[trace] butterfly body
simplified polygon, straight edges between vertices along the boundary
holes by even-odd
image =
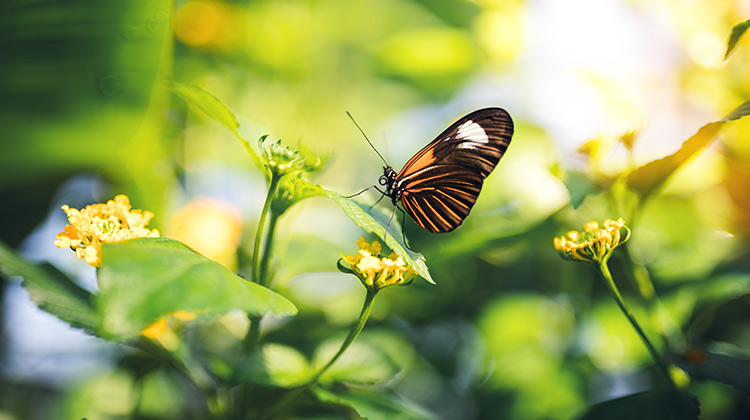
[[[513,122],[509,114],[501,108],[485,108],[473,112],[458,120],[410,159],[398,173],[387,165],[379,181],[386,188],[385,195],[390,197],[395,207],[400,202],[406,212],[424,229],[436,233],[449,232],[460,226],[471,210],[481,190],[485,178],[489,175],[505,152],[513,135]]]

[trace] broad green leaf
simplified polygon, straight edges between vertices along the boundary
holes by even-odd
[[[368,420],[418,420],[437,419],[434,415],[413,403],[404,400],[389,392],[371,392],[360,394],[344,391],[333,392],[317,386],[314,390],[316,397],[323,402],[339,404],[350,407],[361,417]]]
[[[745,33],[750,26],[750,19],[733,26],[729,38],[727,42],[727,47],[725,55],[723,60],[726,60],[732,52],[740,39]]]
[[[582,420],[662,420],[666,419],[685,420],[698,420],[700,412],[699,404],[696,397],[687,393],[681,393],[670,390],[652,390],[631,395],[597,404],[589,408],[588,412],[579,419]]]
[[[400,227],[396,221],[391,222],[389,229],[385,229],[389,222],[390,215],[386,216],[375,207],[373,207],[368,210],[351,198],[347,198],[333,191],[326,190],[327,196],[335,201],[342,209],[346,215],[365,231],[373,233],[382,239],[386,245],[398,255],[423,278],[429,282],[434,284],[428,269],[423,255],[407,249],[402,242],[402,232]],[[391,234],[396,233],[398,239]]]
[[[687,372],[692,376],[697,378],[708,379],[725,383],[731,385],[741,392],[745,393],[750,392],[750,360],[738,358],[728,355],[709,352],[704,352],[705,360],[696,361],[692,361],[685,357],[681,357],[676,360],[675,364]]]
[[[723,125],[727,122],[741,118],[750,114],[750,101],[746,101],[731,112],[721,120],[704,125],[699,131],[683,143],[679,150],[668,156],[648,163],[638,168],[627,177],[627,184],[629,188],[637,192],[643,197],[647,197],[663,185],[668,178],[681,166],[698,153],[710,145],[716,137]]]
[[[55,316],[77,328],[81,328],[90,333],[94,333],[98,328],[100,321],[92,303],[93,295],[76,284],[70,279],[54,267],[48,264],[35,264],[19,256],[0,241],[0,272],[8,276],[18,276],[23,278],[23,286],[29,291],[31,299],[43,310]]]
[[[100,294],[98,309],[102,318],[102,333],[123,339],[133,338],[147,325],[162,315],[179,310],[221,314],[238,308],[252,315],[261,315],[269,312],[286,315],[295,315],[297,308],[285,298],[259,285],[243,279],[217,263],[199,254],[177,241],[161,238],[131,240],[115,244],[104,244],[102,252],[103,265],[98,272]]]
[[[305,356],[295,349],[281,344],[270,343],[265,345],[259,350],[253,353],[236,367],[232,379],[232,383],[252,383],[264,385],[290,388],[303,385],[309,380],[313,372]]]
[[[173,92],[188,103],[196,107],[205,113],[209,117],[218,122],[230,130],[243,144],[254,163],[263,170],[263,165],[259,157],[255,151],[245,139],[240,135],[239,130],[240,125],[236,117],[223,102],[211,93],[201,87],[191,84],[185,85],[174,80],[170,85]]]
[[[336,361],[333,365],[326,370],[319,380],[321,384],[337,382],[343,382],[361,384],[369,384],[382,383],[394,377],[398,372],[398,366],[389,358],[376,348],[356,340]],[[316,372],[327,364],[339,349],[343,339],[333,339],[322,343],[315,351],[312,364]]]

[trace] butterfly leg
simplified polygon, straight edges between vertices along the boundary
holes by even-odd
[[[405,234],[405,216],[406,214],[404,210],[402,209],[397,205],[395,207],[394,205],[394,210],[389,220],[389,222],[386,231],[386,235],[389,230],[397,210],[401,212],[403,216],[402,219],[402,240],[407,249],[411,250],[413,251],[408,244]]]
[[[405,230],[406,226],[405,219],[406,214],[404,210],[397,206],[396,207],[402,214],[402,239],[406,248],[412,251],[414,251],[409,245],[405,235]]]
[[[377,201],[368,208],[368,210],[371,209],[377,205],[385,196],[384,193]]]

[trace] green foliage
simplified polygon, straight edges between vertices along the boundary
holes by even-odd
[[[9,0],[1,15],[4,59],[0,72],[0,126],[8,143],[0,156],[3,233],[0,272],[21,278],[36,306],[84,332],[128,346],[116,369],[64,384],[60,403],[46,401],[49,383],[28,398],[14,378],[1,376],[0,416],[39,418],[55,417],[5,406],[8,402],[58,409],[63,418],[235,419],[272,418],[429,419],[433,418],[608,419],[727,419],[747,408],[750,286],[745,245],[750,229],[746,185],[750,180],[747,118],[750,100],[701,128],[669,156],[633,167],[655,143],[652,127],[673,129],[697,115],[716,114],[743,100],[747,59],[719,63],[715,24],[738,21],[736,7],[681,3],[679,13],[698,13],[706,25],[694,26],[695,19],[674,19],[669,30],[686,59],[678,61],[667,101],[630,87],[645,82],[640,71],[601,72],[588,63],[611,53],[627,57],[627,48],[573,57],[554,78],[536,79],[550,70],[525,71],[538,60],[572,58],[542,50],[526,55],[526,3],[405,0],[374,2],[183,1],[179,2],[29,2]],[[334,193],[367,184],[370,157],[350,158],[363,142],[351,141],[352,127],[342,115],[345,108],[388,127],[399,124],[418,131],[388,142],[399,160],[424,143],[408,143],[449,120],[446,113],[485,105],[509,107],[518,129],[505,158],[487,181],[469,219],[455,232],[439,236],[407,228],[407,247],[400,213]],[[89,292],[52,265],[32,263],[12,250],[43,217],[51,202],[102,198],[98,187],[55,192],[62,178],[92,172],[116,192],[129,193],[138,207],[154,211],[161,234],[171,236],[171,213],[186,201],[205,196],[221,197],[244,209],[231,223],[242,237],[219,240],[222,227],[198,219],[191,226],[205,235],[189,246],[230,244],[225,255],[212,260],[171,239],[136,240],[104,246],[97,291]],[[356,319],[358,280],[334,271],[340,254],[353,254],[360,229],[398,254],[428,282],[371,295]],[[603,288],[595,270],[560,260],[551,240],[592,220],[620,217],[632,228],[632,240],[613,251],[609,289]],[[588,136],[586,121],[607,121],[601,132],[621,132],[642,117],[645,126],[621,135],[595,134],[583,162],[561,160],[555,119],[563,114]],[[723,58],[747,53],[736,47],[750,26],[747,20],[732,27]],[[651,390],[592,405],[591,399],[621,391],[619,387]],[[601,95],[599,115],[588,115],[577,100]],[[660,108],[657,114],[630,108],[643,96]],[[558,81],[579,80],[564,89],[585,89],[580,96],[557,91]],[[269,132],[273,141],[250,143],[243,138]],[[333,150],[338,157],[323,174],[329,156],[311,150]],[[175,311],[195,312],[196,321],[179,320]],[[548,109],[564,95],[571,109]],[[33,237],[24,247],[46,256]],[[669,381],[664,379],[662,357],[670,364]],[[240,139],[253,163],[236,150]],[[622,9],[652,13],[629,2]],[[427,121],[422,115],[444,115],[447,120]],[[650,355],[644,342],[656,343]]]
[[[399,371],[398,367],[390,357],[382,352],[376,347],[358,342],[353,343],[349,348],[321,377],[319,381],[322,385],[338,382],[344,382],[352,384],[368,385],[384,383],[393,378]],[[333,339],[322,343],[313,354],[312,363],[316,370],[322,368],[338,350],[343,340]]]
[[[588,412],[578,420],[698,420],[700,412],[699,403],[695,397],[687,393],[668,390],[654,390],[631,395],[608,401],[592,406]]]
[[[629,174],[627,181],[627,186],[636,191],[645,199],[661,187],[674,172],[689,160],[712,143],[726,122],[739,119],[750,114],[750,101],[746,101],[736,108],[720,121],[709,123],[700,128],[698,132],[683,143],[679,150],[669,156],[647,163]]]
[[[682,358],[677,360],[676,364],[692,376],[699,379],[707,379],[722,382],[732,386],[738,390],[744,393],[750,392],[750,360],[719,353],[708,352],[704,353],[705,360],[694,362]]]
[[[596,185],[588,176],[578,171],[567,171],[563,177],[563,181],[570,195],[570,205],[575,209],[581,206],[586,197],[596,191]]]
[[[209,117],[230,130],[243,144],[252,160],[259,169],[264,170],[261,160],[257,153],[247,141],[240,135],[239,131],[240,125],[236,117],[222,101],[206,90],[198,86],[191,84],[186,85],[173,80],[170,85],[171,91],[189,104],[199,109]]]
[[[736,46],[740,39],[750,27],[750,19],[745,21],[737,24],[732,28],[731,32],[727,41],[727,46],[726,51],[724,57],[724,61],[728,58]]]
[[[733,110],[722,119],[725,121],[731,121],[739,119],[745,116],[750,115],[750,99]]]
[[[321,388],[317,388],[314,393],[320,401],[327,403],[333,403],[349,407],[355,411],[361,417],[368,420],[389,420],[393,419],[402,420],[419,420],[434,419],[435,417],[428,412],[405,401],[390,393],[377,393],[369,392],[365,393],[343,392],[334,392]]]
[[[217,263],[198,254],[179,242],[166,239],[139,239],[117,244],[108,244],[103,247],[102,258],[106,263],[99,271],[99,297],[97,304],[102,321],[102,331],[105,336],[111,336],[121,340],[128,340],[138,335],[145,326],[160,316],[179,310],[201,313],[221,314],[237,308],[253,315],[262,315],[268,312],[293,316],[297,311],[294,305],[283,297],[261,286],[243,279]]]
[[[221,100],[206,90],[198,86],[190,84],[188,85],[182,84],[174,80],[170,85],[172,92],[190,104],[196,107],[212,119],[220,123],[231,131],[235,136],[240,137],[239,130],[240,125],[235,116],[226,106]]]
[[[24,286],[29,292],[32,300],[42,309],[56,316],[76,328],[81,328],[90,333],[97,331],[101,322],[95,310],[93,302],[94,296],[89,292],[79,286],[56,268],[49,264],[35,264],[23,258],[16,254],[0,241],[0,272],[5,275],[22,277]]]
[[[140,5],[129,2],[93,3],[79,0],[64,3],[29,2],[22,0],[4,3],[3,31],[14,36],[4,36],[4,64],[0,70],[0,90],[4,99],[0,103],[0,123],[8,139],[13,139],[14,147],[6,148],[0,156],[0,185],[67,172],[82,165],[89,168],[96,168],[106,163],[117,165],[119,145],[134,143],[132,139],[143,120],[153,95],[163,56],[167,49],[171,2],[164,0],[150,1]]]
[[[627,182],[628,187],[638,192],[644,199],[648,197],[664,184],[667,180],[678,168],[686,163],[689,159],[708,146],[715,138],[724,123],[723,121],[709,123],[700,128],[698,132],[683,143],[679,150],[673,154],[646,164],[633,171],[628,177]]]
[[[232,383],[241,383],[245,382],[278,387],[291,388],[304,385],[312,376],[314,372],[304,355],[292,347],[274,343],[270,343],[257,350],[239,365],[232,376]]]

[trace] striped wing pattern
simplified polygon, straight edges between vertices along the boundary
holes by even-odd
[[[395,178],[392,188],[392,197],[395,202],[400,200],[405,210],[422,228],[435,233],[449,232],[458,227],[468,215],[478,196],[485,179],[494,168],[506,150],[513,134],[513,121],[505,110],[498,108],[487,108],[473,112],[458,120],[412,158],[407,163]]]

